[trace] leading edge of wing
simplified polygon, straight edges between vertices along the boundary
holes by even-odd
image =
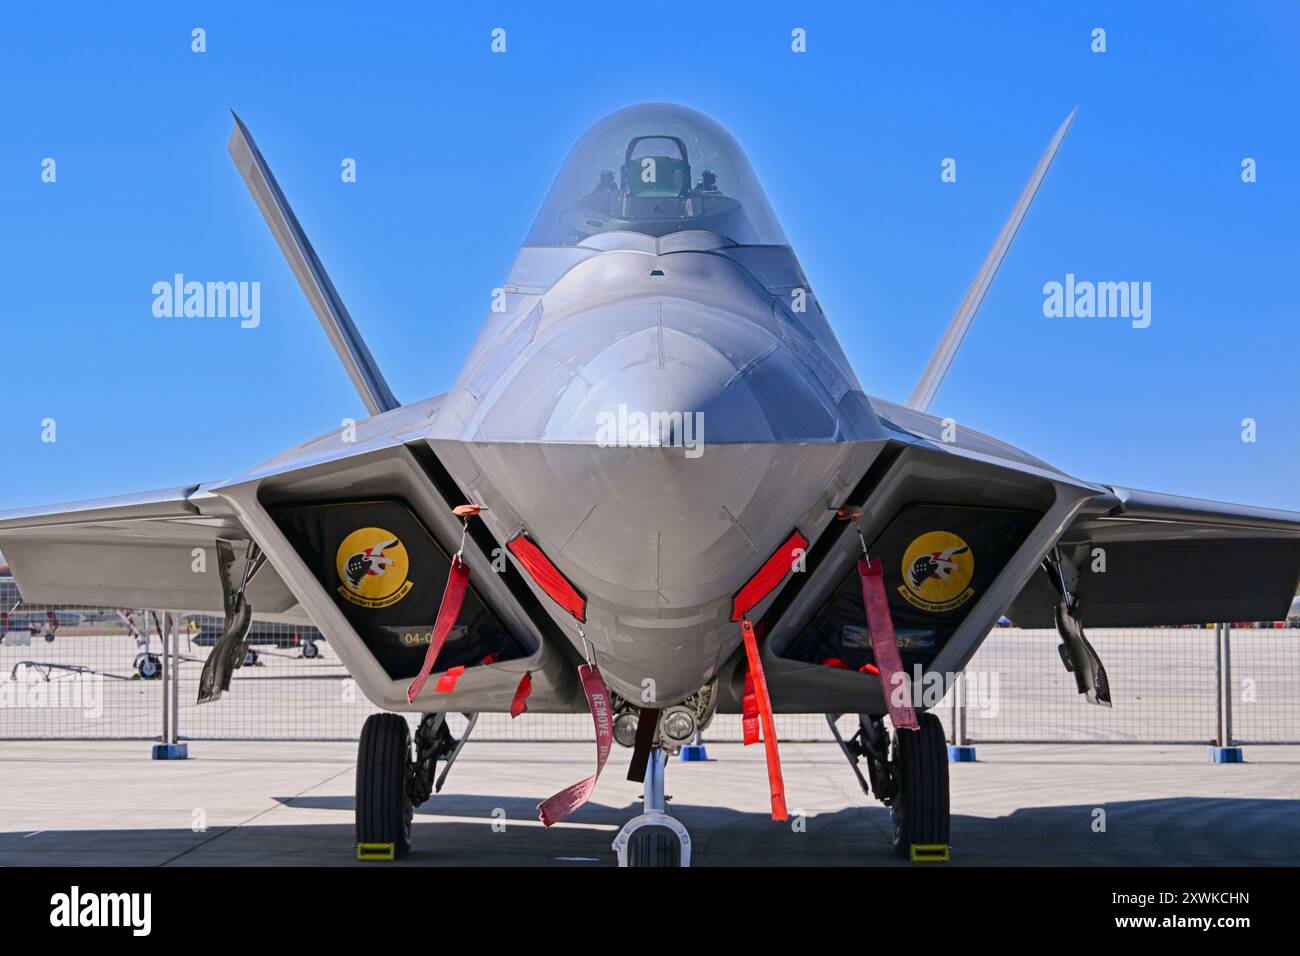
[[[0,511],[0,535],[12,530],[98,522],[109,522],[148,519],[168,519],[202,517],[204,513],[190,500],[202,489],[202,485],[185,486],[68,502]]]
[[[1067,532],[1067,536],[1083,533],[1098,539],[1109,535],[1132,536],[1132,525],[1166,526],[1171,538],[1179,530],[1236,534],[1261,533],[1268,536],[1300,536],[1300,512],[1246,505],[1108,485],[1109,493],[1090,502]],[[1163,537],[1160,533],[1153,531],[1146,536]]]

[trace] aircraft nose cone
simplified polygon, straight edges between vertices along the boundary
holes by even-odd
[[[443,417],[462,438],[478,441],[526,441],[606,443],[611,415],[689,415],[703,426],[707,443],[820,442],[875,438],[880,426],[862,392],[837,364],[824,340],[830,330],[796,316],[780,297],[731,260],[695,251],[656,256],[617,250],[590,258],[566,272],[499,341],[451,398]]]
[[[829,442],[843,436],[837,399],[772,328],[706,304],[670,298],[642,298],[589,310],[550,332],[482,418],[479,437],[484,439],[641,445],[645,427],[655,426],[654,435],[678,438],[681,429],[694,427],[692,438],[708,443]]]

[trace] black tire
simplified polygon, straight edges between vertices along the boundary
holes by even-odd
[[[302,656],[307,659],[315,659],[319,654],[319,649],[315,643],[316,642],[309,641],[304,643],[302,649]]]
[[[159,678],[161,673],[161,660],[157,655],[150,653],[140,653],[135,660],[135,667],[140,678],[150,680]]]
[[[639,828],[630,836],[627,859],[629,867],[673,868],[681,866],[680,842],[673,831],[665,827],[651,825]]]
[[[366,721],[360,735],[356,780],[355,818],[357,843],[394,844],[394,858],[403,858],[410,850],[414,809],[407,794],[406,781],[411,759],[409,726],[403,715],[388,713],[373,714]]]
[[[253,666],[257,664],[259,658],[256,650],[250,647],[246,649],[242,666]]]
[[[933,713],[918,714],[919,731],[897,731],[896,768],[899,779],[899,790],[892,803],[893,844],[896,854],[907,859],[914,844],[948,844],[950,828],[949,791],[949,768],[944,730],[940,721]]]

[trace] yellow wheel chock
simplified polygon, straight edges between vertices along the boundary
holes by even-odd
[[[950,848],[948,844],[912,844],[910,848],[910,857],[912,863],[950,862]]]
[[[391,861],[395,860],[395,843],[357,843],[356,848],[356,856],[358,861],[365,862]]]

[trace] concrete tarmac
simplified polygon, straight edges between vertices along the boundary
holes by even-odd
[[[0,741],[0,864],[96,866],[357,865],[353,858],[354,744],[191,741],[189,761],[153,761],[145,741]],[[1244,765],[1211,765],[1202,746],[1074,745],[979,745],[977,763],[952,765],[952,865],[1300,865],[1300,746],[1249,747]],[[862,793],[838,747],[818,743],[781,745],[790,823],[770,821],[763,748],[710,743],[708,763],[670,761],[667,778],[671,809],[692,833],[695,865],[903,866],[889,848],[890,812]],[[469,742],[441,793],[417,811],[413,853],[401,866],[614,865],[610,844],[621,824],[639,811],[640,786],[625,780],[629,751],[616,747],[590,805],[548,831],[535,819],[538,801],[592,772],[595,744]]]

